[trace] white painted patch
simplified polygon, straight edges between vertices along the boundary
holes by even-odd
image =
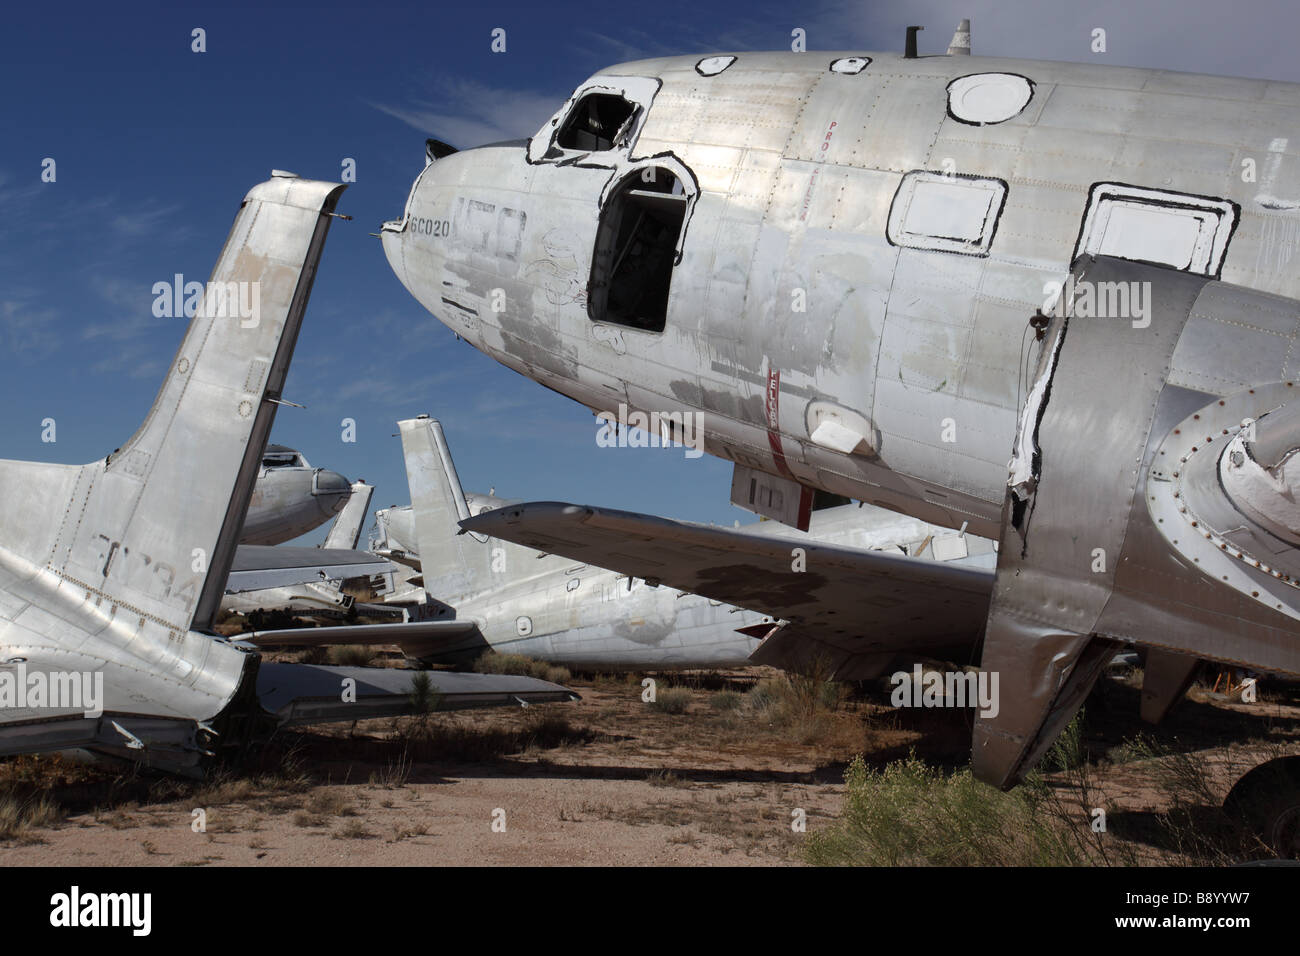
[[[1033,97],[1033,86],[1025,77],[1006,73],[981,73],[960,77],[948,85],[949,111],[957,119],[968,124],[983,125],[1003,122],[1019,114]]]
[[[1063,326],[1058,332],[1052,347],[1051,357],[1043,373],[1035,383],[1028,396],[1022,413],[1013,457],[1009,464],[1008,485],[1019,500],[1026,501],[1036,488],[1037,475],[1033,468],[1033,458],[1037,451],[1035,435],[1042,405],[1057,364],[1064,331]]]
[[[1075,254],[1105,255],[1139,261],[1162,263],[1184,271],[1213,276],[1218,275],[1237,213],[1231,202],[1166,191],[1103,183],[1093,187],[1083,226],[1080,245]]]
[[[862,57],[854,56],[835,59],[831,62],[829,68],[831,72],[850,75],[857,75],[871,63],[871,57]]]
[[[997,180],[952,176],[930,172],[914,172],[904,177],[891,209],[888,234],[891,241],[902,246],[982,255],[987,252],[1006,191],[1005,185]]]
[[[737,59],[735,55],[706,57],[696,64],[696,71],[700,74],[706,76],[713,76],[722,72],[732,65]]]
[[[824,419],[813,432],[810,437],[815,444],[846,454],[852,454],[858,452],[869,453],[871,448],[866,436],[831,419]]]
[[[875,451],[875,428],[869,420],[861,414],[825,401],[812,401],[806,410],[806,425],[810,439],[816,444],[849,454],[872,455]]]

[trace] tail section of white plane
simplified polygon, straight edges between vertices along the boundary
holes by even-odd
[[[428,701],[415,699],[408,671],[262,663],[253,646],[220,639],[209,630],[220,601],[341,185],[276,174],[246,195],[201,302],[145,422],[128,442],[101,460],[80,467],[7,461],[0,468],[0,659],[30,676],[39,673],[58,694],[29,697],[0,709],[0,755],[81,748],[180,773],[198,773],[217,747],[235,755],[283,724],[423,711]],[[432,698],[440,709],[527,704],[574,698],[572,692],[540,680],[498,675],[432,675]],[[423,648],[436,641],[459,640],[473,622],[431,621],[388,626],[382,631],[348,634]],[[330,643],[329,628],[275,632],[283,642]]]
[[[335,519],[322,545],[326,549],[337,549],[352,550],[357,547],[374,492],[374,486],[359,480],[351,484],[351,494],[348,501]]]
[[[278,176],[253,188],[245,197],[200,303],[148,415],[134,435],[105,458],[79,468],[13,462],[0,463],[0,480],[7,489],[26,488],[26,494],[3,496],[5,547],[74,588],[85,588],[92,600],[109,600],[178,631],[209,629],[217,608],[296,339],[334,207],[345,186]]]
[[[248,653],[206,635],[218,606],[335,205],[344,185],[278,176],[253,188],[244,199],[207,286],[149,413],[135,435],[103,459],[79,466],[0,460],[0,647],[5,658],[23,659],[30,668],[97,672],[105,681],[104,711],[165,719],[210,719],[229,705],[248,672]],[[21,732],[7,734],[6,745],[30,747],[105,731],[129,748],[149,744],[144,730],[119,717],[120,735],[99,725],[58,723],[58,729],[38,730],[49,719],[12,714],[6,725],[31,723],[33,741],[11,743]]]
[[[425,591],[433,599],[449,604],[540,570],[537,552],[511,543],[463,533],[458,522],[471,516],[466,496],[460,484],[441,424],[427,415],[399,422],[412,503],[415,542]]]

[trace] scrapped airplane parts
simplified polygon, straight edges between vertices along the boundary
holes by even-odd
[[[1285,464],[1300,446],[1300,422],[1285,404],[1296,392],[1269,324],[1294,324],[1298,303],[1194,275],[1119,259],[1081,257],[1072,270],[1077,289],[1107,283],[1150,283],[1150,324],[1075,315],[1072,301],[1048,325],[1036,385],[1026,406],[1004,509],[998,566],[981,667],[1002,675],[1002,709],[997,716],[976,721],[972,764],[981,779],[1008,788],[1034,764],[1077,710],[1115,650],[1126,643],[1149,647],[1142,707],[1145,719],[1158,720],[1182,694],[1200,657],[1248,663],[1255,669],[1300,673],[1295,553],[1284,535],[1294,522],[1286,495]],[[1206,375],[1205,353],[1225,325],[1236,329],[1220,378]],[[1233,483],[1230,476],[1249,467],[1257,473]]]

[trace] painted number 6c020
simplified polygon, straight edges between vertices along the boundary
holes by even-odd
[[[429,235],[435,237],[448,237],[450,233],[450,220],[442,219],[433,219],[414,217],[411,221],[411,228],[413,233],[419,235]]]

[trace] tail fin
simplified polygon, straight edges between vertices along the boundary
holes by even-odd
[[[500,540],[462,533],[458,522],[471,515],[440,423],[426,415],[399,422],[414,516],[415,544],[418,552],[425,593],[450,605],[468,596],[542,570],[538,552]]]
[[[321,547],[328,549],[352,550],[357,547],[375,487],[359,480],[351,484],[351,494],[343,509],[336,517]]]
[[[45,570],[105,613],[120,628],[139,633],[160,626],[176,641],[188,630],[210,631],[222,594],[332,215],[343,186],[278,174],[248,192],[173,363],[143,424],[123,446],[104,459],[81,467],[0,461],[0,523],[7,566],[38,574]]]

